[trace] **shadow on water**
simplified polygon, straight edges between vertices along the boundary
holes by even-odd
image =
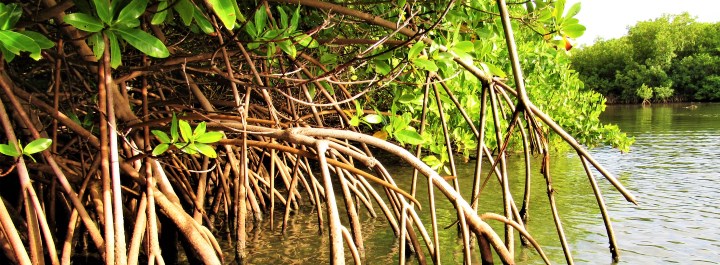
[[[637,196],[639,203],[638,207],[626,201],[599,174],[595,174],[605,197],[621,251],[621,264],[712,264],[720,259],[720,211],[716,205],[720,198],[720,121],[720,104],[701,104],[694,108],[676,104],[645,106],[609,106],[602,117],[603,121],[618,124],[623,131],[637,139],[630,153],[622,154],[618,151],[605,147],[591,150],[596,159],[617,175],[623,184]],[[611,260],[602,220],[586,176],[576,154],[569,152],[552,155],[551,169],[558,207],[576,264],[610,264]],[[285,235],[280,232],[280,215],[276,214],[276,229],[272,232],[267,221],[252,233],[249,244],[249,264],[306,264],[327,263],[329,259],[327,234],[317,237],[316,213],[304,212],[295,216]],[[533,159],[533,173],[529,230],[555,264],[565,262],[549,209],[545,181],[539,173],[540,160]],[[371,218],[366,210],[361,212],[368,264],[397,264],[397,241],[382,217]],[[462,262],[462,252],[455,228],[440,231],[440,242],[443,264],[458,264]],[[493,178],[481,194],[479,213],[491,212],[502,213],[500,186]],[[517,205],[521,204],[524,181],[523,163],[519,157],[509,159],[512,193]],[[389,158],[384,161],[400,186],[409,190],[412,171],[397,161]],[[440,227],[446,227],[455,221],[456,212],[450,203],[441,200],[437,205]],[[460,164],[459,171],[462,195],[467,199],[471,189],[473,169],[471,164]],[[543,264],[534,250],[517,247],[516,257],[518,264]],[[426,194],[420,193],[416,197],[424,206],[422,211],[428,211]],[[491,226],[498,231],[503,231],[499,223],[490,221]],[[429,217],[422,220],[429,227]],[[428,185],[422,178],[419,185]],[[474,263],[480,261],[474,256]]]

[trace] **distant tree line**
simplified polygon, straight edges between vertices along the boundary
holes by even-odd
[[[604,94],[610,103],[624,103],[682,101],[720,101],[720,23],[699,23],[687,13],[678,15],[665,15],[658,19],[640,22],[629,28],[628,35],[616,39],[596,41],[592,46],[581,48],[572,55],[572,67],[577,71],[586,88]]]

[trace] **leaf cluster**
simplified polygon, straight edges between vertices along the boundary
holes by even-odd
[[[151,130],[153,134],[160,143],[152,151],[152,156],[158,156],[166,152],[172,147],[190,155],[202,154],[210,158],[217,158],[217,153],[210,144],[217,142],[223,138],[224,134],[218,131],[206,131],[206,122],[200,122],[194,130],[187,121],[178,119],[175,114],[173,114],[170,131],[170,136],[162,130]]]

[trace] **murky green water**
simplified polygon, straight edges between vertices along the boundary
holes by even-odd
[[[618,124],[622,130],[637,139],[630,153],[624,154],[609,148],[592,149],[592,154],[612,172],[638,198],[639,206],[628,203],[601,176],[596,175],[607,203],[621,251],[621,264],[714,264],[720,260],[720,191],[720,104],[702,104],[695,108],[683,108],[687,105],[656,105],[645,108],[637,106],[610,106],[603,117],[604,121]],[[558,207],[576,264],[611,264],[608,242],[595,199],[576,153],[569,152],[552,155],[551,168]],[[268,221],[253,234],[249,247],[251,264],[308,264],[327,263],[329,258],[327,234],[318,238],[314,214],[295,215],[289,230],[284,236],[279,232],[278,219],[275,231],[270,231]],[[544,180],[538,172],[539,159],[535,159],[529,228],[554,263],[565,263],[550,214]],[[396,264],[397,243],[382,217],[373,219],[363,213],[368,264]],[[452,228],[441,232],[442,261],[446,264],[457,264],[463,262],[459,243]],[[501,212],[499,186],[496,181],[491,181],[482,193],[480,212]],[[523,182],[522,161],[517,157],[509,159],[514,198],[520,203]],[[439,224],[444,227],[454,222],[455,212],[449,203],[438,203]],[[519,264],[543,264],[533,249],[517,248],[516,257]],[[460,166],[460,181],[464,195],[469,194],[472,171],[471,164]],[[411,173],[396,161],[384,161],[385,165],[397,165],[391,170],[396,176],[396,181],[407,184]],[[421,213],[425,223],[429,224],[426,207]],[[490,222],[497,231],[502,231],[500,224]],[[423,202],[427,200],[423,192],[416,196]]]

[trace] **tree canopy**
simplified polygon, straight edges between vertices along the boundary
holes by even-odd
[[[630,27],[627,35],[617,39],[601,40],[590,46],[581,48],[572,55],[572,66],[579,74],[587,89],[599,92],[615,102],[637,102],[651,99],[658,102],[673,101],[716,101],[720,100],[720,47],[720,23],[699,23],[688,13],[676,15],[665,15],[657,19],[639,22],[635,25]]]

